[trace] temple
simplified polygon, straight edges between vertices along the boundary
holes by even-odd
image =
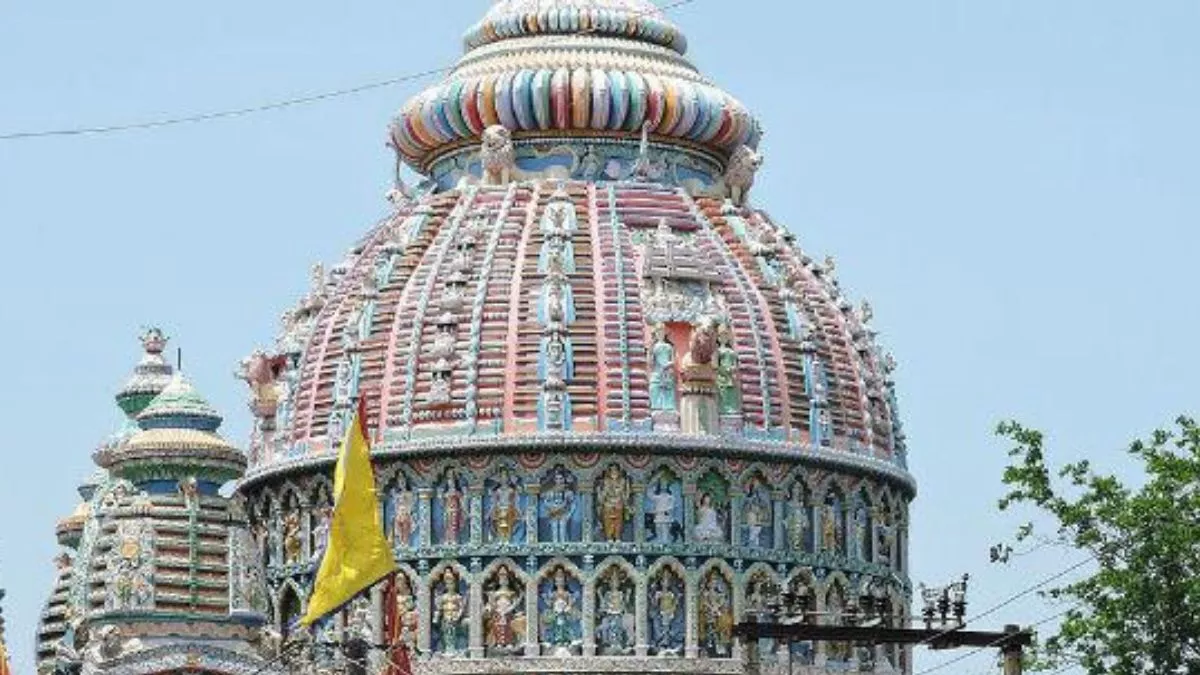
[[[762,132],[752,113],[690,64],[684,33],[648,0],[500,0],[467,32],[457,68],[402,107],[387,132],[398,159],[424,177],[416,186],[395,179],[388,213],[331,266],[314,265],[307,293],[285,312],[272,348],[256,350],[239,365],[255,424],[244,455],[220,438],[218,414],[162,358],[162,332],[146,333],[143,359],[117,400],[130,422],[95,454],[99,471],[81,487],[81,506],[59,525],[59,574],[39,631],[39,672],[184,673],[341,672],[397,672],[388,645],[406,643],[418,673],[740,673],[752,648],[766,673],[912,672],[906,651],[877,645],[739,643],[731,628],[745,616],[767,612],[781,588],[810,598],[818,620],[837,624],[866,605],[909,616],[908,507],[917,492],[896,407],[893,360],[877,343],[869,305],[850,302],[837,281],[833,258],[815,262],[787,228],[750,203]],[[381,509],[401,572],[308,632],[297,630],[329,529],[333,460],[357,402],[366,397]],[[348,631],[364,637],[362,654],[338,648]],[[279,643],[302,645],[284,659]]]

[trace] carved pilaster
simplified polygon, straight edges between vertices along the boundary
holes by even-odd
[[[785,544],[785,535],[787,516],[786,504],[781,495],[775,495],[772,502],[773,524],[772,535],[773,545],[776,550],[783,549],[791,543]]]
[[[472,547],[477,547],[481,545],[483,541],[483,497],[481,488],[471,488],[468,494],[469,540]]]
[[[432,489],[427,487],[417,488],[417,513],[419,536],[419,542],[421,547],[427,547],[431,546],[433,542],[432,533],[432,511],[431,507],[432,493]]]
[[[583,656],[588,657],[595,656],[596,651],[595,632],[595,606],[596,584],[594,574],[589,574],[587,580],[581,585],[582,595],[582,608]]]
[[[741,514],[744,502],[744,497],[740,494],[734,494],[730,502],[730,512],[728,517],[729,523],[729,543],[734,546],[742,546],[744,543],[741,530]]]
[[[371,672],[381,672],[387,654],[375,646],[383,644],[385,640],[384,629],[384,598],[384,584],[377,584],[372,587],[370,592],[371,614],[371,646],[369,650],[369,663]]]
[[[695,489],[693,485],[685,482],[683,489],[684,541],[691,541],[693,537],[695,516]]]
[[[484,604],[483,595],[483,577],[473,569],[469,586],[469,605],[468,609],[469,625],[469,654],[471,658],[484,658],[483,612],[482,609]]]
[[[538,611],[538,592],[536,575],[531,574],[526,584],[525,593],[525,612],[526,618],[525,655],[530,657],[537,656],[539,651],[539,643],[538,628],[540,624],[540,619]]]
[[[418,580],[419,586],[416,594],[418,606],[421,610],[418,614],[418,624],[417,647],[420,652],[428,654],[431,650],[431,624],[433,613],[431,586],[432,581],[430,576],[426,575]],[[428,494],[423,500],[428,503]]]
[[[535,483],[526,487],[528,496],[526,501],[525,520],[526,542],[530,545],[538,543],[538,508],[539,502],[540,486]]]
[[[579,506],[582,510],[581,518],[582,528],[582,543],[592,543],[594,539],[595,518],[594,507],[594,487],[590,481],[586,483],[581,481],[579,485]]]
[[[637,576],[635,587],[636,591],[635,598],[635,654],[640,657],[647,657],[649,636],[648,625],[648,582],[644,573]]]
[[[687,608],[685,626],[685,644],[684,653],[686,658],[696,658],[698,654],[698,622],[699,612],[698,573],[694,570],[689,570],[685,576],[685,595]]]
[[[645,497],[646,485],[636,482],[631,487],[632,492],[631,497],[634,503],[634,541],[640,543],[646,542],[645,519]]]

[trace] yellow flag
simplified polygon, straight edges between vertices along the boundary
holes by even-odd
[[[370,457],[370,445],[366,430],[365,399],[360,396],[357,412],[344,437],[335,469],[334,482],[334,505],[328,540],[302,624],[307,626],[342,607],[360,593],[396,570],[397,566],[383,529]]]

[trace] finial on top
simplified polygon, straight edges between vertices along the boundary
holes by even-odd
[[[150,354],[161,354],[164,350],[169,339],[159,327],[150,327],[145,329],[139,338],[145,351]]]

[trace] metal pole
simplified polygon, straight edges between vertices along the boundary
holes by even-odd
[[[787,644],[788,658],[788,675],[794,675],[794,653],[793,651],[794,641],[788,640]]]

